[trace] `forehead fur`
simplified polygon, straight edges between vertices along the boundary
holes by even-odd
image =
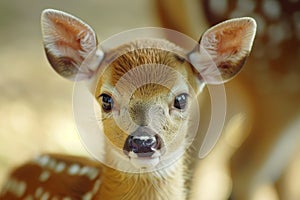
[[[118,89],[127,90],[131,87],[136,88],[143,83],[143,87],[139,87],[143,94],[147,91],[149,91],[149,85],[153,91],[154,90],[162,87],[160,86],[171,87],[177,79],[179,74],[184,75],[185,67],[181,67],[186,63],[185,58],[185,52],[176,45],[165,40],[154,39],[150,40],[137,40],[124,45],[112,51],[106,55],[106,62],[109,62],[110,76],[111,80],[110,81],[112,85],[116,86],[117,82],[122,87]]]
[[[147,65],[158,64],[163,65],[174,68],[174,67],[178,66],[178,62],[182,63],[184,60],[184,54],[183,50],[174,44],[165,40],[153,39],[140,39],[142,40],[137,40],[124,45],[118,48],[117,51],[113,51],[108,57],[109,60],[114,60],[110,66],[113,70],[113,82],[114,84],[126,73],[132,69],[138,67],[142,65]]]

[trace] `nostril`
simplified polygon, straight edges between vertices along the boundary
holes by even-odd
[[[127,156],[131,152],[135,153],[138,157],[151,157],[156,151],[160,150],[162,142],[161,143],[160,137],[155,135],[156,136],[145,135],[142,135],[138,136],[129,136],[126,141],[123,150],[124,152]]]
[[[154,147],[156,144],[156,140],[154,136],[153,138],[149,139],[148,139],[145,141],[144,142],[145,146]]]
[[[154,153],[155,148],[156,144],[156,138],[153,136],[134,136],[130,142],[129,146],[131,150],[135,153]]]
[[[132,141],[132,145],[138,147],[144,145],[145,141],[139,138],[133,137]]]
[[[155,153],[163,154],[163,142],[160,136],[153,131],[153,130],[148,127],[140,127],[130,135],[127,138],[123,147],[123,151],[125,155],[130,156],[130,152],[135,154],[135,156],[142,157],[150,157]]]

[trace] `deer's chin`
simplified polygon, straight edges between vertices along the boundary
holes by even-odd
[[[160,160],[160,153],[157,152],[150,157],[138,157],[135,153],[131,152],[129,154],[130,163],[136,168],[142,170],[149,170],[153,169],[159,164]]]
[[[135,168],[143,170],[144,168],[145,170],[154,169],[156,165],[157,166],[160,161],[160,158],[158,157],[154,157],[156,158],[130,158],[130,161],[131,163]]]

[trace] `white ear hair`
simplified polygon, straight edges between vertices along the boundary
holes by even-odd
[[[67,13],[60,11],[51,9],[47,9],[42,12],[41,22],[44,44],[47,57],[53,69],[63,77],[73,80],[87,79],[94,75],[98,68],[103,58],[104,54],[101,50],[97,49],[98,44],[96,35],[92,28],[84,22],[77,18]]]
[[[203,81],[209,84],[220,84],[229,80],[235,76],[240,71],[246,60],[251,50],[256,31],[256,23],[254,19],[247,17],[241,18],[231,19],[216,25],[206,31],[203,35],[199,43],[199,46],[189,54],[189,59]]]

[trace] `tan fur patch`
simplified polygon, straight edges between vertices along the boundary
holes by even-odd
[[[106,54],[103,64],[108,66],[100,78],[95,93],[96,99],[103,91],[102,84],[107,84],[116,89],[121,96],[120,102],[129,97],[124,94],[129,94],[130,101],[128,109],[129,115],[134,122],[138,125],[145,125],[147,121],[145,113],[149,112],[150,107],[157,105],[168,108],[168,103],[172,103],[173,99],[168,99],[172,89],[177,83],[178,79],[182,78],[190,84],[196,92],[197,88],[195,75],[191,66],[185,59],[183,55],[183,51],[173,44],[164,40],[137,40],[137,41],[124,45]],[[104,131],[108,138],[117,149],[122,149],[125,141],[130,133],[126,133],[124,129],[118,127],[111,115],[107,116],[105,114],[102,120]],[[182,119],[170,119],[163,114],[166,110],[159,109],[161,111],[155,111],[157,120],[156,124],[165,124],[164,126],[160,125],[157,126],[162,136],[168,141],[174,142],[174,137],[177,131]],[[105,91],[108,93],[112,93],[112,91]]]

